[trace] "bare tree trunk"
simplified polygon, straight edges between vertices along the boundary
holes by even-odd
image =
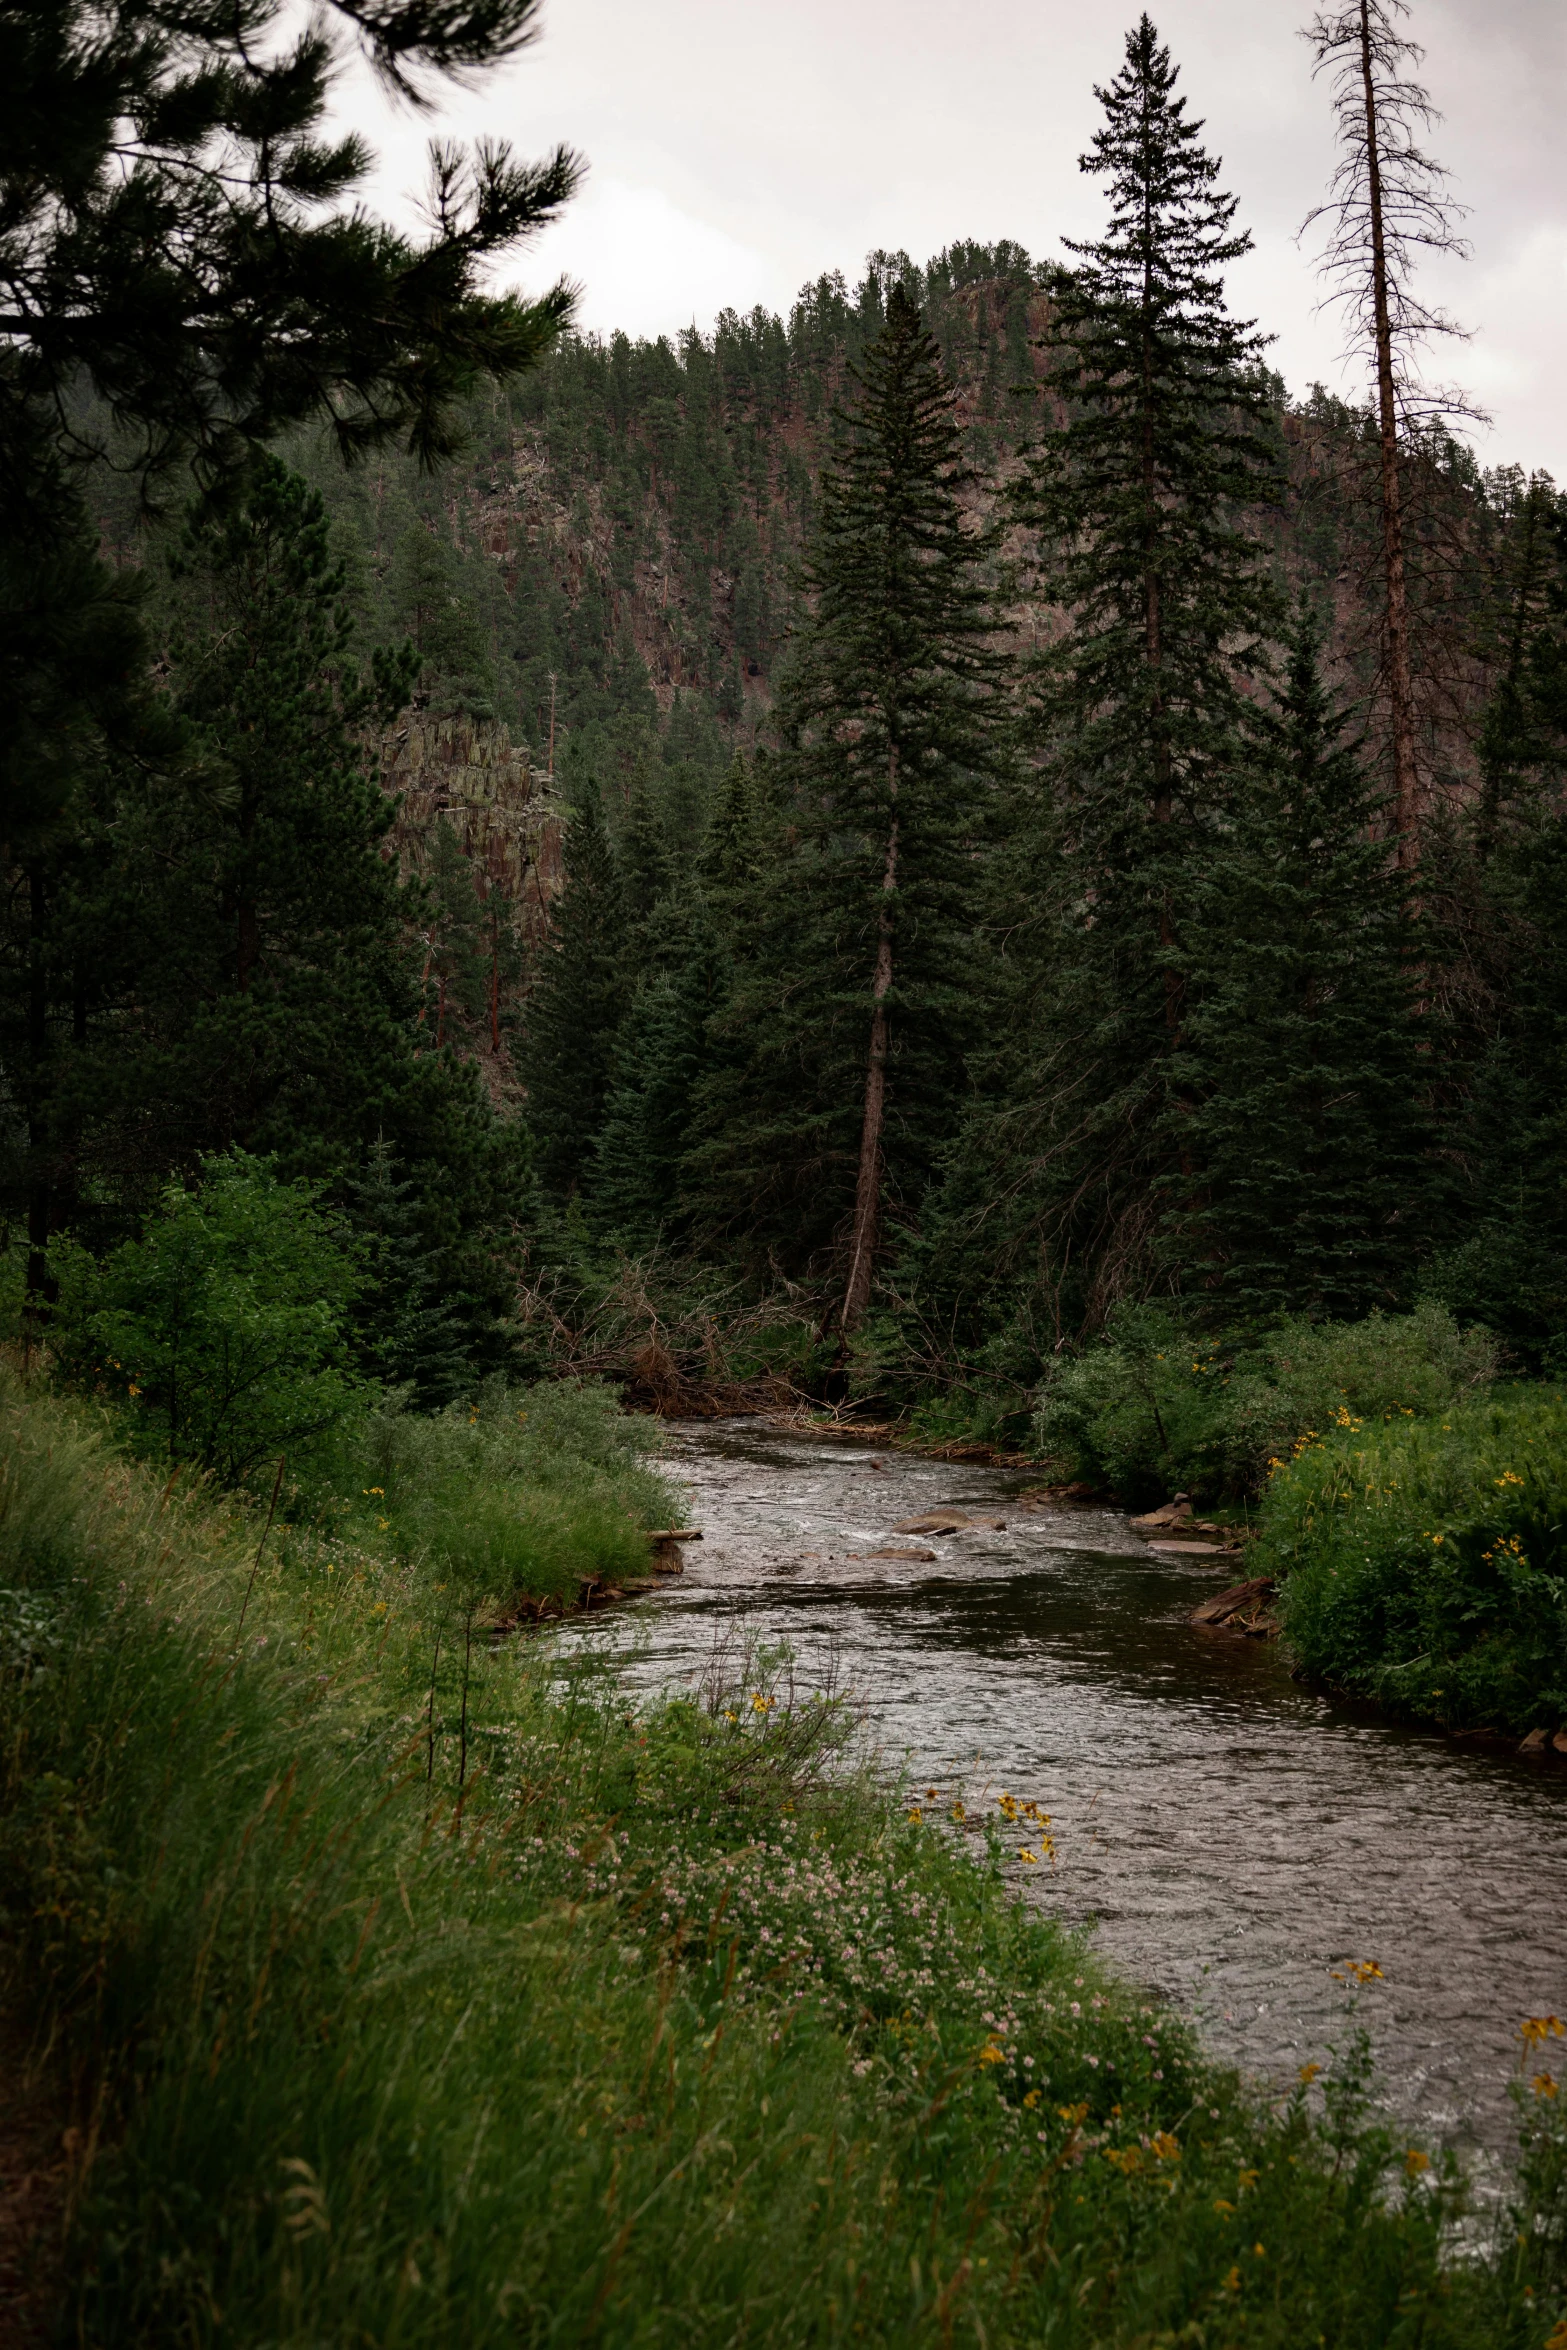
[[[850,1266],[840,1319],[843,1332],[852,1332],[863,1319],[869,1303],[879,1229],[888,1034],[886,1002],[893,980],[893,943],[891,902],[896,886],[899,849],[897,806],[897,754],[889,753],[889,793],[893,811],[887,843],[873,990],[873,1005]]]
[[[1359,0],[1361,67],[1365,109],[1367,192],[1371,234],[1372,282],[1380,455],[1381,514],[1386,606],[1384,626],[1392,735],[1397,863],[1401,871],[1414,875],[1420,864],[1418,786],[1409,648],[1408,602],[1404,555],[1400,460],[1385,240],[1381,159],[1374,79],[1369,0]]]

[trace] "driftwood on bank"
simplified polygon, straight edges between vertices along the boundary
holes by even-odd
[[[1251,1637],[1265,1638],[1277,1635],[1279,1625],[1269,1610],[1277,1595],[1277,1586],[1271,1577],[1261,1576],[1236,1585],[1199,1605],[1191,1614],[1190,1622],[1195,1625],[1238,1632]]]

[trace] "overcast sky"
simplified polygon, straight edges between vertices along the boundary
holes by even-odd
[[[1058,255],[1062,235],[1093,235],[1103,218],[1098,184],[1076,162],[1100,117],[1092,86],[1115,74],[1134,7],[1072,0],[782,0],[762,8],[712,0],[550,0],[536,45],[472,93],[444,94],[433,120],[396,112],[358,85],[355,116],[383,153],[375,194],[390,210],[417,181],[426,138],[491,132],[536,155],[563,138],[586,157],[590,175],[565,220],[521,254],[507,279],[536,287],[563,270],[582,283],[581,324],[646,334],[709,323],[721,306],[785,308],[802,282],[836,266],[852,278],[869,249],[904,247],[919,261],[957,238],[1015,238],[1037,257]],[[1437,356],[1437,371],[1463,380],[1495,419],[1477,441],[1482,462],[1547,466],[1567,484],[1567,9],[1560,0],[1414,0],[1408,27],[1427,49],[1425,78],[1446,119],[1433,142],[1468,209],[1473,258],[1429,270],[1428,287],[1474,331],[1471,344]],[[1167,0],[1153,12],[1257,245],[1232,278],[1232,303],[1278,337],[1272,356],[1294,392],[1318,378],[1347,391],[1334,317],[1314,314],[1318,287],[1295,232],[1322,192],[1333,161],[1330,112],[1296,28],[1310,12],[1304,0]]]

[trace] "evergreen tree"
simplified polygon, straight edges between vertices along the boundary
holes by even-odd
[[[622,891],[604,825],[596,786],[586,780],[578,784],[576,805],[564,840],[565,887],[553,910],[550,944],[543,958],[529,1014],[524,1070],[540,1180],[558,1198],[580,1189],[591,1163],[612,1075],[616,1036],[627,1005],[626,920]]]
[[[477,614],[463,587],[462,567],[454,549],[427,521],[411,520],[397,540],[387,580],[389,604],[395,628],[412,642],[420,657],[419,694],[435,713],[459,712],[480,720],[495,716],[497,687],[490,655]]]
[[[403,890],[381,850],[392,812],[365,760],[363,733],[397,707],[407,690],[407,664],[382,656],[367,675],[355,660],[342,569],[333,561],[320,500],[277,460],[264,460],[243,503],[227,516],[193,522],[178,553],[176,618],[167,647],[172,706],[183,726],[186,758],[172,779],[124,761],[100,775],[74,878],[55,910],[62,950],[75,974],[74,1052],[61,1072],[62,1112],[74,1121],[84,1162],[102,1170],[111,1198],[230,1143],[282,1154],[290,1170],[317,1175],[355,1157],[380,1124],[396,1129],[399,1099],[415,1081]]]
[[[726,965],[711,916],[699,897],[669,905],[663,968],[650,973],[637,993],[618,1036],[614,1069],[595,1151],[591,1198],[596,1219],[618,1239],[645,1246],[683,1223],[682,1170],[689,1144],[695,1090],[710,1060],[707,1027],[725,992]]]
[[[474,881],[473,869],[449,820],[441,815],[433,827],[427,843],[422,874],[425,922],[424,1001],[420,1014],[421,1025],[439,1046],[449,1040],[459,1023],[473,1029],[488,1024],[491,969],[490,927]]]
[[[428,1213],[418,1185],[397,1173],[396,1153],[383,1137],[371,1144],[362,1171],[344,1180],[340,1192],[358,1244],[358,1272],[350,1318],[357,1361],[371,1376],[391,1386],[409,1388],[420,1407],[438,1410],[473,1386],[474,1368],[463,1309],[473,1310],[473,1299],[449,1293],[450,1256],[431,1244]]]
[[[1290,1313],[1349,1319],[1398,1302],[1431,1229],[1430,1064],[1422,1066],[1409,929],[1388,847],[1390,815],[1320,677],[1321,629],[1303,604],[1292,632],[1285,692],[1231,824],[1216,839],[1192,899],[1191,996],[1179,1055],[1172,1146],[1183,1164],[1164,1246],[1182,1284],[1228,1315],[1255,1319]]]
[[[56,860],[49,1001],[53,1224],[69,1223],[91,1247],[116,1241],[157,1196],[169,1171],[234,1146],[276,1156],[288,1175],[344,1184],[380,1135],[417,1191],[425,1248],[438,1261],[443,1292],[465,1295],[463,1338],[474,1363],[501,1360],[504,1277],[478,1239],[520,1181],[517,1138],[495,1120],[469,1073],[419,1046],[415,894],[383,851],[392,809],[367,762],[365,743],[407,692],[407,664],[385,656],[366,673],[354,657],[347,592],[317,497],[280,463],[264,461],[245,500],[225,517],[198,517],[181,544],[165,667],[180,756],[159,768],[130,757],[102,760],[78,790],[71,857]]]
[[[662,812],[656,800],[646,755],[637,759],[614,847],[626,922],[627,982],[632,986],[657,959],[660,911],[675,885],[676,866]]]
[[[1040,534],[1045,588],[1071,621],[1037,663],[1035,724],[1050,802],[1042,827],[1052,841],[1054,933],[1038,932],[1044,1045],[1032,1086],[1037,1109],[1018,1175],[1046,1260],[1073,1265],[1082,1311],[1097,1311],[1098,1265],[1114,1287],[1139,1277],[1150,1187],[1168,1166],[1173,1086],[1186,1010],[1194,899],[1253,726],[1244,681],[1281,616],[1240,521],[1276,484],[1260,338],[1227,315],[1221,272],[1251,246],[1176,87],[1177,72],[1146,15],[1127,38],[1124,69],[1099,95],[1106,117],[1082,166],[1109,182],[1107,233],[1052,282],[1048,380],[1067,421],[1035,448],[1019,493],[1019,515]]]
[[[778,1250],[797,1266],[832,1245],[843,1263],[842,1323],[851,1331],[866,1311],[888,1203],[906,1215],[918,1198],[961,1087],[976,848],[988,833],[990,791],[1001,766],[1004,661],[990,646],[996,618],[987,572],[994,538],[972,518],[953,401],[932,339],[900,282],[886,295],[885,324],[854,373],[859,399],[837,418],[807,574],[812,610],[781,705],[776,821],[756,844],[751,881],[729,900],[736,989],[714,1027],[722,1064],[704,1093],[705,1134],[692,1164],[708,1228],[746,1228],[753,1248]]]

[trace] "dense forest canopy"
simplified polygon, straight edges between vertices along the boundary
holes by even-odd
[[[132,1237],[169,1180],[234,1147],[320,1187],[364,1254],[359,1318],[381,1372],[443,1397],[495,1365],[660,1363],[686,1381],[777,1368],[816,1387],[1016,1416],[1052,1362],[1150,1305],[1211,1332],[1443,1302],[1538,1367],[1567,1345],[1563,898],[1567,508],[1548,478],[1479,466],[1364,302],[1367,403],[1288,394],[1224,290],[1246,226],[1153,25],[1134,27],[1085,165],[1104,197],[1104,235],[1048,265],[1011,243],[872,255],[858,284],[824,274],[794,304],[647,341],[571,333],[562,294],[529,307],[480,295],[476,266],[567,198],[573,163],[451,158],[427,250],[341,227],[363,150],[319,143],[331,46],[304,35],[287,73],[202,86],[202,119],[167,128],[182,61],[136,43],[129,4],[103,66],[148,148],[250,140],[252,196],[147,223],[62,186],[50,233],[88,291],[59,341],[25,225],[8,251],[17,306],[5,363],[12,708],[0,1016],[8,1258],[34,1334],[46,1333],[64,1244],[101,1254]],[[292,269],[324,339],[279,371],[243,230],[271,175],[292,205]],[[200,317],[168,310],[127,358],[103,288],[148,239],[184,240],[209,277]],[[1341,83],[1340,273],[1359,267],[1355,126]],[[391,1336],[395,1290],[440,1324],[430,1366]],[[244,348],[212,320],[235,271],[258,303]],[[1391,317],[1412,338],[1424,314],[1399,280]],[[1330,63],[1354,27],[1317,27]]]

